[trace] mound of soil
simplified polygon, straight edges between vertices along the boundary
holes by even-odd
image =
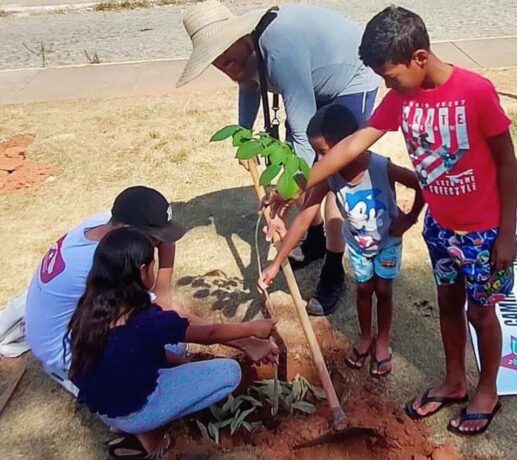
[[[55,167],[32,163],[28,157],[27,151],[29,146],[34,140],[34,135],[17,135],[0,142],[0,192],[7,193],[31,188],[41,183],[57,172]]]
[[[297,415],[284,420],[275,428],[262,427],[252,435],[239,432],[231,437],[223,430],[220,446],[208,446],[202,441],[193,419],[174,425],[176,444],[170,458],[196,459],[224,459],[311,460],[315,459],[336,460],[346,459],[421,460],[455,460],[460,458],[453,445],[437,446],[431,442],[431,433],[426,424],[413,421],[406,416],[402,407],[387,396],[383,382],[370,378],[366,372],[353,372],[345,366],[343,356],[349,345],[344,337],[325,319],[312,320],[319,341],[337,393],[353,426],[371,427],[380,434],[379,438],[334,439],[332,443],[296,450],[296,445],[316,438],[329,431],[332,416],[325,402],[319,404],[315,413],[311,415]],[[279,330],[289,349],[288,362],[289,379],[299,373],[317,385],[319,380],[301,330],[290,306],[286,304],[278,306],[283,310],[280,317],[291,319],[279,322]],[[242,391],[255,380],[272,378],[271,366],[247,366],[243,363]],[[199,414],[195,418],[202,419],[205,415]]]

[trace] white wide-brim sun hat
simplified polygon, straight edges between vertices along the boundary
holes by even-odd
[[[212,64],[214,60],[241,38],[251,33],[256,27],[262,18],[270,8],[263,8],[239,16],[232,13],[227,7],[216,0],[207,0],[192,7],[184,14],[183,23],[186,30],[192,41],[193,51],[176,85],[179,88],[197,77]]]

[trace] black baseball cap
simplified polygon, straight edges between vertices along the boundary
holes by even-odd
[[[113,220],[119,223],[129,225],[138,229],[150,236],[160,241],[170,243],[177,241],[184,235],[186,231],[172,221],[172,208],[170,204],[162,194],[156,190],[145,186],[134,186],[126,189],[117,196],[114,202],[111,212]]]

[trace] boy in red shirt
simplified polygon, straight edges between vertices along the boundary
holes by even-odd
[[[501,331],[494,305],[511,291],[513,284],[512,262],[515,255],[515,235],[517,192],[517,165],[509,129],[511,122],[504,112],[492,83],[478,74],[445,63],[432,53],[425,25],[419,16],[405,9],[391,6],[387,8],[373,18],[366,27],[360,48],[361,59],[385,80],[387,87],[391,89],[369,121],[369,125],[341,141],[323,158],[313,166],[311,177],[305,188],[309,188],[339,171],[388,132],[401,128],[428,207],[423,234],[430,253],[437,287],[441,330],[446,359],[446,375],[443,381],[408,403],[406,410],[411,418],[423,418],[434,414],[448,405],[468,402],[468,392],[465,368],[467,317],[477,331],[481,363],[480,378],[475,392],[461,414],[447,425],[449,430],[461,435],[476,435],[486,430],[500,406],[497,394],[496,381],[501,355]],[[466,297],[469,301],[467,314],[464,308]]]

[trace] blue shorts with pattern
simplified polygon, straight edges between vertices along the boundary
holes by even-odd
[[[400,244],[383,248],[374,255],[368,256],[347,244],[349,258],[357,283],[363,283],[372,279],[375,275],[386,280],[395,280],[400,274],[402,250],[402,245]]]
[[[470,301],[481,306],[490,306],[504,299],[511,291],[513,287],[513,267],[503,271],[496,271],[491,260],[492,249],[498,234],[498,227],[484,231],[465,233],[458,233],[440,226],[427,211],[424,224],[423,236],[428,248],[437,285],[452,285],[464,278],[467,295]]]

